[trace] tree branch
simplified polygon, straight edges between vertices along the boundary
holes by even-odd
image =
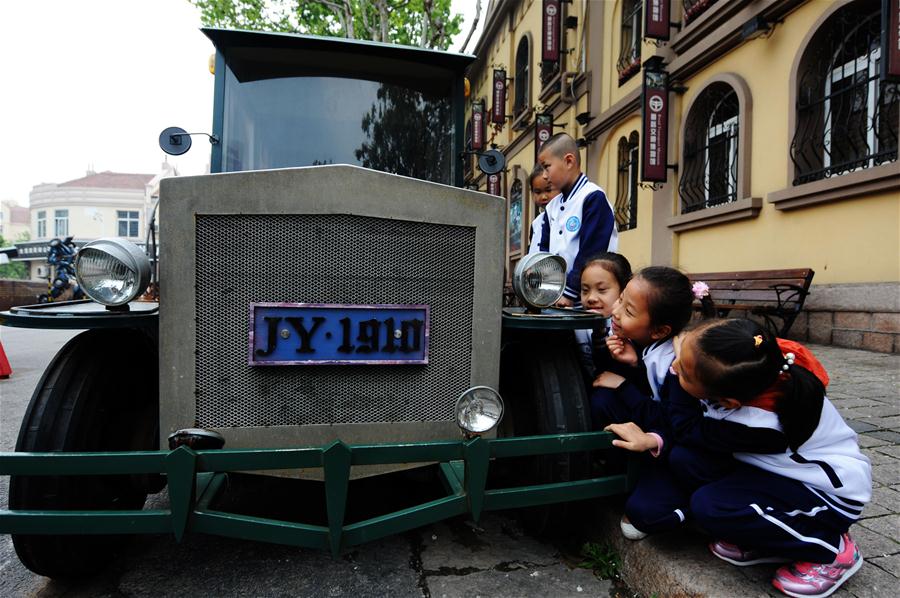
[[[476,9],[476,13],[471,27],[464,42],[459,51],[464,52],[478,24],[480,18],[481,8],[481,0],[477,0]]]

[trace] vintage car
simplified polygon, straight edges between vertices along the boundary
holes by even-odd
[[[76,261],[78,281],[91,300],[12,308],[0,315],[4,326],[85,329],[60,350],[41,379],[25,414],[14,453],[0,454],[0,475],[11,475],[8,510],[0,512],[0,532],[12,534],[17,554],[29,569],[42,575],[64,578],[88,574],[104,564],[124,537],[140,533],[201,533],[339,550],[466,512],[476,519],[486,510],[564,503],[625,491],[628,474],[592,478],[587,452],[610,447],[610,434],[591,431],[587,394],[571,340],[572,329],[596,326],[597,316],[549,308],[561,294],[566,264],[551,254],[530,255],[519,263],[512,281],[523,307],[503,308],[505,200],[462,188],[464,70],[474,57],[391,45],[302,36],[204,29],[216,46],[211,175],[165,178],[160,186],[158,274],[154,247],[146,253],[123,239],[99,239],[82,247]],[[315,479],[327,511],[325,521],[297,522],[227,511],[221,499],[234,472]],[[425,466],[437,470],[447,493],[422,504],[351,521],[345,510],[354,479]],[[161,134],[161,146],[177,154],[190,148],[190,133],[172,127]],[[167,488],[168,501],[144,510],[147,496]],[[504,167],[497,151],[481,160],[483,170]],[[510,476],[488,476],[506,461],[516,463]],[[159,301],[141,300],[150,282],[159,289]]]

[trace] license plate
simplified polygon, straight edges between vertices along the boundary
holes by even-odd
[[[369,365],[428,364],[429,307],[425,305],[356,305],[289,303],[251,303],[250,308],[249,365]]]

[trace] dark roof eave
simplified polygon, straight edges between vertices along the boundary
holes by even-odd
[[[213,43],[217,49],[226,49],[232,47],[260,47],[267,48],[304,49],[355,54],[362,54],[367,56],[400,59],[441,67],[462,74],[475,59],[473,55],[433,50],[396,44],[388,44],[363,40],[284,33],[261,32],[215,28],[202,28],[201,30]]]

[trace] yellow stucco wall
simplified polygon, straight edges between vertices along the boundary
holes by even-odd
[[[890,193],[857,197],[790,211],[780,211],[765,200],[757,218],[692,230],[675,236],[675,264],[687,271],[705,271],[802,267],[811,267],[816,271],[815,284],[900,281],[900,198]],[[789,128],[791,68],[804,40],[820,15],[832,6],[831,2],[813,1],[802,6],[776,27],[771,38],[744,43],[684,83],[688,89],[671,114],[675,134],[684,116],[680,112],[714,75],[728,72],[741,75],[749,87],[752,98],[752,130],[748,131],[741,122],[740,135],[752,134],[750,196],[766,198],[767,194],[790,186],[789,173],[789,148],[793,132]],[[675,159],[680,160],[680,146]]]
[[[619,252],[627,258],[635,270],[650,265],[650,252],[652,233],[652,194],[649,190],[638,188],[637,225],[634,229],[619,232]],[[606,191],[610,201],[614,205],[619,192],[618,185],[618,141],[623,137],[627,138],[636,130],[640,136],[640,118],[636,116],[619,125],[611,131],[604,145],[601,149],[598,172],[588,173],[589,177]]]

